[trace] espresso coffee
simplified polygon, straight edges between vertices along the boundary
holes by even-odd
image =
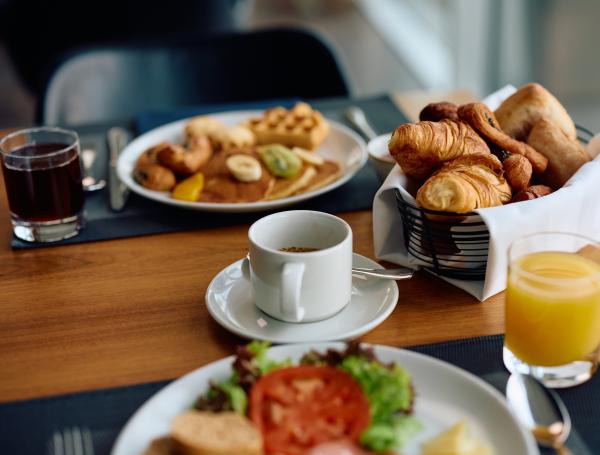
[[[320,250],[319,248],[301,247],[284,247],[279,249],[279,251],[285,252],[296,253],[301,253],[318,251]]]

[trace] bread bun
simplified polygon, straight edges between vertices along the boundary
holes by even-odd
[[[543,87],[536,83],[530,83],[523,86],[501,104],[495,112],[495,116],[504,132],[518,140],[526,140],[532,128],[541,118],[545,117],[554,123],[572,140],[576,140],[576,129],[573,121],[559,101]]]
[[[494,113],[504,132],[520,141],[525,141],[534,125],[541,119],[545,117],[555,123],[565,134],[569,138],[575,140],[577,136],[575,124],[563,106],[551,93],[539,84],[531,83],[523,86],[504,101]]]
[[[176,417],[173,422],[171,428],[172,437],[177,443],[183,455],[262,455],[262,437],[259,431],[246,417],[234,412],[217,413],[194,411],[189,411]]]
[[[532,128],[527,143],[548,158],[548,166],[541,178],[542,182],[555,189],[561,188],[581,166],[590,160],[590,157],[579,141],[568,138],[564,133],[555,123],[542,117]]]

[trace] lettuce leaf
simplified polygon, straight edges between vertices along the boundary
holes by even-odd
[[[291,359],[286,359],[282,361],[277,361],[272,359],[267,356],[267,352],[270,346],[270,343],[266,341],[254,340],[246,346],[253,356],[252,363],[258,368],[260,375],[264,375],[276,369],[277,369],[292,365]]]
[[[348,356],[337,366],[348,373],[359,383],[369,402],[371,417],[371,422],[369,426],[361,436],[361,444],[375,451],[385,451],[400,447],[422,427],[414,417],[407,415],[411,410],[413,395],[410,376],[400,365],[386,366],[376,361],[360,356]]]
[[[235,374],[231,380],[223,383],[219,384],[219,388],[224,392],[227,397],[233,411],[237,412],[241,414],[245,414],[247,409],[248,401],[248,397],[246,393],[243,388],[235,383]]]
[[[199,410],[215,412],[234,411],[245,415],[248,405],[248,395],[255,382],[262,376],[276,369],[291,365],[291,361],[287,359],[283,361],[276,361],[268,357],[267,353],[270,343],[262,341],[253,341],[247,345],[238,348],[233,366],[233,372],[230,378],[222,382],[212,382],[208,391],[197,399],[194,407]]]

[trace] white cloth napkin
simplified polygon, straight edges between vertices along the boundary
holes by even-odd
[[[486,276],[484,281],[471,281],[442,278],[466,291],[482,301],[506,288],[507,253],[509,245],[516,239],[528,234],[546,231],[574,232],[600,241],[600,155],[586,164],[566,183],[564,187],[545,197],[524,202],[477,210],[490,232],[490,238]],[[399,189],[406,200],[416,204],[413,197],[405,190],[407,179],[397,164],[375,195],[373,206],[373,222],[375,254],[377,258],[413,268],[419,268],[419,261],[408,254],[404,245],[404,234],[401,218],[397,207],[394,190]],[[483,100],[493,110],[516,89],[508,86]]]

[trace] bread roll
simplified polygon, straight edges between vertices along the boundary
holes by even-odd
[[[523,86],[516,92],[502,103],[494,113],[503,131],[518,140],[526,140],[534,124],[544,117],[555,123],[565,134],[569,139],[576,140],[576,130],[575,125],[565,109],[555,97],[543,87],[536,83],[530,83]]]
[[[507,180],[514,191],[519,191],[524,190],[529,187],[533,171],[531,163],[522,155],[514,154],[506,158],[502,163],[504,168],[506,180]]]
[[[562,130],[553,122],[542,117],[532,128],[528,140],[528,144],[547,157],[549,162],[546,172],[541,176],[541,180],[552,188],[557,189],[563,186],[572,175],[584,164],[591,160],[587,152],[577,140],[573,140],[566,136]]]
[[[176,417],[173,422],[171,428],[172,437],[178,445],[183,455],[262,455],[263,451],[262,435],[249,419],[235,412],[211,413],[213,412],[189,411]]]
[[[550,187],[543,185],[535,185],[527,188],[527,189],[519,191],[513,198],[513,202],[518,202],[536,199],[548,195],[552,193],[552,189]]]

